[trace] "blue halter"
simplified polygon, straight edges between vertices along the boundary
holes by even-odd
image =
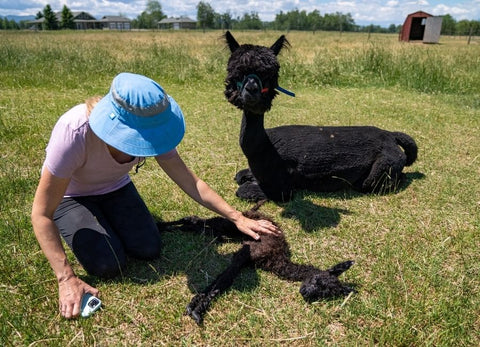
[[[246,76],[245,77],[242,82],[237,82],[237,88],[240,92],[243,89],[245,84],[249,78],[251,78],[255,80],[259,86],[261,91],[261,93],[267,93],[269,89],[267,88],[263,88],[263,85],[261,79],[255,74],[250,74]],[[283,93],[292,97],[295,97],[295,93],[285,89],[279,86],[278,85],[275,89],[278,91]]]

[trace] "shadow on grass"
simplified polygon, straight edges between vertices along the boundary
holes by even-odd
[[[233,253],[241,247],[242,235],[235,237],[228,235],[224,237],[207,230],[203,232],[189,231],[187,227],[182,230],[175,227],[170,227],[160,230],[162,242],[162,250],[159,258],[152,260],[143,260],[128,258],[127,267],[122,276],[106,280],[94,276],[86,275],[81,278],[93,286],[103,283],[135,283],[142,285],[152,284],[170,277],[179,276],[186,276],[189,290],[194,295],[203,290],[230,264]],[[250,292],[259,285],[258,273],[252,268],[245,268],[227,291],[234,290]],[[192,297],[185,297],[185,307],[190,301]],[[154,217],[158,222],[161,218]]]
[[[120,282],[129,281],[140,284],[150,284],[172,276],[185,275],[187,279],[187,285],[193,295],[204,290],[230,263],[232,254],[241,247],[242,234],[235,235],[221,236],[208,230],[201,232],[191,231],[174,227],[171,227],[161,231],[163,246],[161,255],[158,259],[151,261],[129,259],[127,268],[123,276],[109,281]],[[285,218],[293,218],[299,221],[304,231],[309,232],[324,228],[332,228],[338,225],[342,215],[350,214],[348,210],[320,206],[310,201],[307,197],[325,198],[354,199],[364,195],[351,189],[342,191],[325,193],[298,192],[292,201],[278,205],[283,208],[281,216]],[[251,291],[259,285],[259,278],[257,272],[251,268],[243,269],[241,274],[228,290],[236,290],[244,292]],[[406,173],[404,180],[395,192],[404,190],[415,180],[426,177],[421,172]],[[85,276],[86,281],[94,286],[103,280],[90,276]],[[221,249],[225,243],[229,244],[227,253]],[[191,298],[185,298],[185,306],[189,303]],[[157,216],[156,221],[162,221]]]
[[[319,229],[336,227],[339,223],[342,215],[347,215],[351,212],[345,209],[331,208],[318,205],[308,199],[308,197],[335,199],[348,200],[357,198],[366,195],[352,189],[344,189],[334,192],[316,192],[302,191],[296,192],[295,197],[290,201],[286,203],[277,205],[283,208],[281,216],[285,218],[294,219],[298,220],[301,225],[303,230],[307,232],[312,232]],[[394,194],[406,190],[411,183],[415,180],[424,179],[425,175],[419,172],[405,173],[398,187],[393,191],[385,191],[372,194],[383,195]]]
[[[415,180],[420,180],[425,179],[426,175],[420,172],[410,172],[412,173],[407,173],[406,172],[404,181],[401,187],[400,186],[400,190],[404,190]]]
[[[298,220],[301,225],[303,230],[307,232],[312,232],[319,229],[336,227],[339,224],[342,214],[348,214],[349,212],[343,209],[331,208],[318,205],[309,200],[305,199],[298,194],[296,198],[282,206],[283,210],[280,215],[285,218],[294,219]]]

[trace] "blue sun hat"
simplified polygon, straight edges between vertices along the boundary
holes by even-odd
[[[168,95],[158,83],[145,76],[131,73],[120,73],[113,80],[109,93],[99,101],[92,111],[89,118],[89,124],[94,133],[107,144],[129,155],[141,157],[154,156],[165,153],[175,148],[181,141],[185,132],[185,124],[183,114],[180,108],[173,98]]]

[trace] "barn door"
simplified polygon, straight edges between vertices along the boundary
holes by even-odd
[[[438,16],[436,17],[430,17],[426,18],[426,22],[424,35],[423,40],[424,43],[438,43],[439,41],[441,31],[442,21],[442,17]]]

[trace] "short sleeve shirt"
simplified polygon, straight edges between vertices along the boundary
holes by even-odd
[[[129,183],[131,179],[128,173],[132,168],[145,158],[137,157],[127,163],[118,163],[111,155],[106,143],[96,136],[89,126],[86,104],[82,104],[74,107],[61,116],[54,127],[46,151],[46,156],[43,167],[48,169],[54,176],[71,179],[64,196],[71,197],[105,194],[119,189]],[[158,156],[163,159],[167,159],[176,155],[176,148],[166,153]]]

